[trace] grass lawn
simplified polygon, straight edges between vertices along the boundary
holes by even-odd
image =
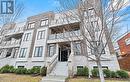
[[[87,79],[83,78],[79,77],[81,78],[73,78],[68,80],[68,82],[101,82],[97,79]],[[104,82],[130,82],[130,80],[107,80]]]
[[[23,75],[9,74],[0,74],[0,82],[41,82],[39,81],[43,78],[41,76],[37,76],[35,77],[27,75]]]

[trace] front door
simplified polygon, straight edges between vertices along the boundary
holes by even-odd
[[[66,49],[67,50],[62,50],[61,53],[61,61],[63,61],[63,62],[68,60],[68,50]]]
[[[62,62],[68,61],[68,57],[70,53],[70,49],[63,48],[59,48],[59,55],[58,60]]]

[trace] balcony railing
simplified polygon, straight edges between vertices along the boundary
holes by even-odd
[[[80,30],[75,30],[77,31],[64,32],[66,33],[53,34],[49,35],[49,40],[60,39],[67,38],[71,37],[69,38],[74,37],[80,36]]]
[[[25,27],[17,27],[15,28],[10,30],[6,30],[5,34],[7,35],[14,34],[18,33],[23,32],[24,28]]]
[[[21,39],[17,40],[5,41],[0,44],[0,46],[7,47],[11,46],[15,46],[20,45],[21,41]]]

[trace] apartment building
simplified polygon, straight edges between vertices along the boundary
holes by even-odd
[[[76,73],[78,67],[89,66],[90,69],[97,67],[97,64],[93,61],[82,54],[81,42],[83,38],[81,34],[80,21],[75,20],[71,20],[69,24],[65,19],[63,23],[61,17],[64,15],[61,13],[47,12],[41,14],[29,17],[26,22],[22,23],[13,23],[4,25],[1,30],[0,41],[0,67],[1,67],[7,64],[12,65],[15,67],[20,67],[31,68],[35,66],[39,66],[41,67],[46,66],[47,68],[47,74],[50,75],[57,75],[66,76],[71,75]],[[117,55],[112,54],[110,49],[108,45],[105,49],[105,52],[103,56],[104,57],[101,62],[103,68],[109,69],[114,71],[120,69],[118,63],[116,56]],[[106,41],[105,35],[104,37],[104,41]],[[68,29],[68,24],[71,28]],[[92,50],[88,50],[89,52]]]

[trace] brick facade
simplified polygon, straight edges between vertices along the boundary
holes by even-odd
[[[118,43],[121,54],[121,58],[118,59],[121,70],[122,69],[130,71],[130,44],[128,44],[127,45],[126,40],[130,39],[130,33],[128,33],[125,35],[117,41]]]

